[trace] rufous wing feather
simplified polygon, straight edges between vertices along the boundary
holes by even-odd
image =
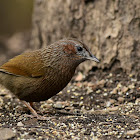
[[[0,67],[0,71],[10,74],[19,76],[36,77],[40,77],[44,75],[45,74],[45,70],[43,66],[43,62],[41,58],[40,52],[38,51],[34,51],[32,52],[24,53],[15,57],[14,58],[9,60],[8,62],[4,64]]]

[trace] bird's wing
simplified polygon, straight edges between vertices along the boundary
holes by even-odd
[[[39,51],[34,51],[32,52],[24,53],[15,57],[14,58],[9,60],[8,62],[4,64],[0,67],[0,71],[3,72],[14,75],[18,76],[35,77],[40,77],[44,75],[45,73],[45,68],[43,67],[44,65]]]

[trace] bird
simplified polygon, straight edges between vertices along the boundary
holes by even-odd
[[[65,88],[70,81],[73,76],[78,65],[83,62],[87,60],[91,60],[96,62],[100,62],[99,61],[91,52],[87,46],[87,45],[82,42],[82,41],[75,38],[65,38],[58,41],[57,41],[50,45],[46,45],[46,46],[40,49],[27,52],[25,52],[11,59],[7,62],[0,66],[0,84],[4,86],[9,90],[18,98],[25,104],[32,114],[34,116],[38,118],[39,119],[41,119],[41,117],[33,107],[33,102],[37,102],[44,101],[50,98],[58,93]]]

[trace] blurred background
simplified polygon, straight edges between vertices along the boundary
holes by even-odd
[[[139,64],[140,56],[140,0],[75,0],[58,0],[60,1],[52,0],[0,0],[0,64],[2,64],[11,58],[25,51],[36,49],[43,47],[65,37],[74,37],[78,38],[82,40],[87,44],[88,44],[92,51],[101,61],[101,63],[97,65],[94,63],[88,64],[92,62],[87,62],[79,66],[82,72],[86,72],[92,69],[113,70],[122,70],[127,73],[132,73],[139,77],[140,73],[140,62]]]
[[[8,0],[0,0],[0,64],[2,64],[8,60],[9,59],[19,54],[28,49],[29,49],[29,45],[28,45],[30,38],[30,34],[32,26],[32,21],[33,7],[34,1],[32,0],[12,0],[14,1]]]

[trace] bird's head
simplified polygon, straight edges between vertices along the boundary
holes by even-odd
[[[63,51],[66,57],[67,55],[68,59],[76,61],[79,63],[80,63],[86,60],[92,60],[96,62],[99,62],[99,60],[94,56],[86,45],[81,41],[80,41],[77,39],[71,38],[73,39],[64,39],[59,41],[61,42],[59,42],[61,45],[63,49]]]

